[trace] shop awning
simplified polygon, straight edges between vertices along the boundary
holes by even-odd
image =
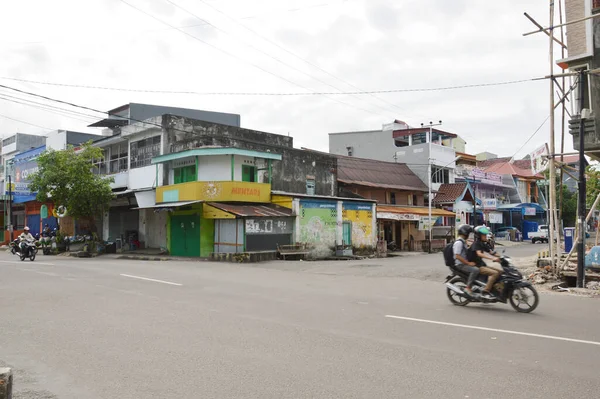
[[[146,206],[142,207],[134,208],[133,209],[170,209],[177,208],[182,206],[189,205],[201,202],[203,201],[182,201],[180,202],[170,202],[160,203],[153,205]]]
[[[239,217],[290,217],[294,215],[292,210],[275,204],[246,204],[216,203],[208,203],[206,205]]]
[[[399,214],[425,216],[429,215],[429,207],[408,207],[382,206],[377,205],[378,219],[380,213]],[[432,216],[455,217],[455,213],[453,212],[437,208],[432,208],[431,211]]]
[[[231,155],[235,155],[274,160],[282,160],[282,156],[279,154],[237,148],[221,147],[208,147],[206,148],[200,148],[162,155],[152,158],[151,163],[154,164],[159,164],[180,159],[199,156]]]
[[[546,211],[543,207],[538,204],[534,203],[520,203],[518,204],[509,204],[501,205],[497,207],[497,211],[523,212],[523,209],[530,208],[531,210],[531,208],[535,209],[536,213],[545,213]]]

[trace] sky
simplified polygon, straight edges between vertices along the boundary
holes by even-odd
[[[23,0],[0,4],[0,84],[104,111],[132,102],[185,107],[240,114],[244,128],[294,136],[295,146],[328,151],[328,133],[359,130],[376,130],[397,118],[413,126],[441,120],[443,130],[458,134],[467,141],[467,153],[488,152],[521,158],[550,140],[548,123],[525,145],[526,141],[549,116],[549,82],[545,80],[506,85],[432,91],[350,95],[338,93],[433,88],[503,82],[548,76],[549,69],[548,42],[546,35],[521,36],[536,28],[522,15],[525,11],[546,27],[548,23],[548,2],[536,0],[502,1],[464,0],[213,0]],[[99,113],[81,110],[0,88],[0,133],[4,136],[17,132],[41,134],[56,128],[101,134],[88,124],[105,117]],[[142,91],[180,91],[212,94],[150,93]],[[56,84],[115,88],[108,90],[61,86]],[[557,149],[560,144],[560,112],[557,112]],[[567,134],[565,149],[572,151],[572,138]],[[250,96],[231,93],[261,93],[270,95]],[[272,95],[306,93],[311,95]]]

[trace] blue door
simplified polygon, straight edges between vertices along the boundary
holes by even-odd
[[[27,215],[26,218],[26,224],[29,228],[30,229],[30,233],[35,236],[35,235],[40,233],[40,217],[39,213],[34,215]]]

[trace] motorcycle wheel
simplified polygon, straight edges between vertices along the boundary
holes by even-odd
[[[520,313],[529,313],[536,309],[539,303],[539,296],[537,290],[531,286],[526,287],[522,287],[514,289],[511,293],[509,299],[510,303],[514,310]]]
[[[30,258],[29,256],[30,261],[34,261],[36,256],[36,252],[31,252]]]
[[[468,305],[471,301],[470,299],[460,296],[449,288],[446,288],[448,298],[453,305],[458,306],[464,306]],[[454,285],[460,289],[464,289],[467,285],[465,280],[459,277],[456,277],[449,282]]]
[[[25,256],[24,255],[20,255],[20,260],[23,261],[25,260]]]

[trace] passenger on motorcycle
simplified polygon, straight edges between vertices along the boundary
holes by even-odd
[[[473,296],[472,287],[479,273],[479,269],[476,267],[476,263],[468,260],[468,246],[466,242],[469,236],[473,231],[472,227],[468,225],[463,225],[459,227],[458,233],[459,237],[453,244],[453,251],[455,262],[455,268],[469,275],[467,282],[467,286],[464,291],[468,296]]]
[[[21,251],[24,247],[24,244],[28,241],[32,242],[35,240],[32,234],[30,233],[29,228],[30,227],[26,226],[25,225],[24,230],[19,237],[20,241],[20,245]]]
[[[495,251],[493,251],[487,243],[490,232],[488,228],[484,226],[479,226],[475,228],[475,242],[471,248],[469,261],[475,262],[476,265],[479,269],[479,273],[488,276],[487,283],[482,293],[484,298],[489,299],[491,298],[491,292],[495,281],[499,278],[503,271],[504,270],[494,267],[487,266],[483,260],[484,258],[496,262],[500,262],[500,259]]]

